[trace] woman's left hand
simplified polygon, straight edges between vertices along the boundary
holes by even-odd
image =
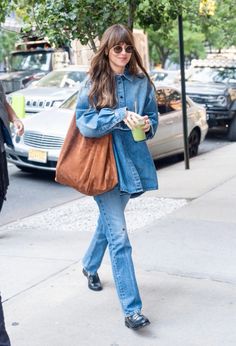
[[[143,116],[144,121],[144,125],[142,127],[144,131],[144,132],[148,132],[149,131],[151,126],[149,118],[146,114],[145,116]]]
[[[24,132],[24,127],[23,122],[19,119],[15,119],[13,122],[13,124],[17,131],[17,135],[20,136],[22,136]]]

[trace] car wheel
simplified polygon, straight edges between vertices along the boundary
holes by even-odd
[[[228,139],[231,141],[236,141],[236,113],[233,119],[230,124],[228,134]]]
[[[188,142],[189,146],[189,158],[197,156],[198,152],[198,149],[200,141],[200,134],[198,130],[197,129],[193,129],[189,136]]]

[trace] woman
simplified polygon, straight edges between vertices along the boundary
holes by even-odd
[[[23,123],[17,117],[14,111],[10,105],[6,100],[4,90],[0,81],[0,213],[1,211],[4,200],[6,197],[7,188],[9,184],[6,156],[4,142],[8,145],[13,146],[9,125],[9,122],[12,122],[17,130],[18,135],[22,135],[24,131]],[[1,294],[0,296],[0,346],[10,346],[10,341],[5,328],[4,318],[1,299]]]
[[[10,122],[12,122],[17,131],[20,136],[23,134],[24,130],[23,124],[20,119],[18,119],[14,111],[10,105],[6,100],[5,94],[1,82],[0,83],[0,213],[2,208],[3,202],[6,196],[7,188],[9,184],[6,158],[4,142],[8,145],[13,147],[9,125]]]
[[[148,190],[157,189],[157,182],[156,171],[145,141],[135,143],[131,131],[142,121],[142,127],[147,139],[153,138],[157,128],[157,108],[154,88],[147,73],[142,64],[141,58],[135,47],[133,35],[131,31],[123,25],[115,24],[106,30],[101,40],[100,48],[92,60],[88,79],[79,94],[76,110],[76,124],[82,134],[86,137],[100,137],[108,133],[112,133],[113,147],[117,167],[119,184],[112,190],[94,197],[98,205],[100,213],[95,234],[83,259],[83,273],[87,277],[89,288],[96,291],[102,290],[102,286],[97,272],[101,264],[107,245],[109,249],[114,279],[117,291],[125,317],[125,326],[135,330],[148,325],[150,321],[141,313],[142,305],[136,280],[131,254],[132,249],[129,241],[124,214],[125,208],[130,198],[135,197]]]

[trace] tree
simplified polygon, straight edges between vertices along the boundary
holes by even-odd
[[[155,65],[161,64],[163,68],[165,67],[167,60],[169,60],[174,63],[179,63],[178,34],[178,25],[176,20],[162,27],[158,31],[148,30],[149,43],[150,57]],[[194,31],[191,29],[189,21],[184,21],[183,25],[184,29],[184,35],[185,53],[186,63],[194,58],[201,58],[205,57],[205,35],[198,30],[200,29],[196,27]]]
[[[11,4],[9,0],[1,0],[0,3],[0,24],[3,23],[4,23],[6,16],[9,11],[11,7]]]
[[[223,1],[217,1],[216,4],[215,11],[214,15],[207,17],[207,21],[204,17],[201,20],[201,24],[202,30],[205,34],[210,47],[218,48],[219,50],[225,47],[229,47],[236,44],[236,34],[235,30],[236,24],[236,7],[231,0],[225,0]]]
[[[158,0],[160,1],[152,0],[143,0],[142,2],[141,0],[137,9],[137,15],[136,13],[137,22],[142,28],[146,29],[159,30],[162,26],[166,26],[169,23],[176,19],[179,13],[182,13],[185,9],[187,5],[183,5],[183,0]],[[186,0],[185,3],[189,3],[189,0]]]
[[[48,37],[52,42],[58,46],[67,44],[73,39],[78,38],[82,44],[89,44],[95,52],[96,50],[95,38],[100,37],[106,28],[115,23],[122,23],[127,25],[132,29],[135,22],[145,29],[150,26],[154,29],[160,28],[161,25],[177,17],[178,12],[182,10],[182,0],[128,0],[130,1],[122,0],[40,0],[36,1],[30,0],[13,0],[17,1],[17,5],[24,13],[24,19],[32,28],[32,21],[38,33]]]
[[[134,25],[148,31],[150,38],[150,53],[155,62],[158,58],[164,63],[168,57],[177,61],[178,52],[177,36],[177,27],[176,18],[180,12],[185,20],[184,25],[184,35],[186,56],[190,58],[193,57],[203,56],[204,45],[220,49],[224,46],[229,46],[236,43],[236,32],[234,29],[236,25],[236,6],[233,6],[232,0],[215,1],[216,5],[210,16],[208,11],[202,11],[203,16],[199,16],[199,8],[200,0],[124,0],[11,0],[15,5],[18,13],[28,25],[26,29],[36,28],[36,32],[41,36],[47,36],[51,42],[58,46],[69,44],[71,40],[78,38],[82,44],[89,44],[92,49],[96,52],[96,37],[100,38],[105,29],[112,24],[119,23],[127,24],[132,29]],[[7,0],[2,0],[2,3],[7,3]]]
[[[185,55],[187,61],[196,58],[203,58],[205,55],[206,46],[209,49],[217,49],[219,52],[223,48],[229,47],[236,44],[236,34],[235,30],[236,24],[236,7],[233,5],[231,0],[219,1],[215,1],[215,5],[213,7],[214,1],[211,1],[210,13],[207,7],[203,10],[201,15],[199,15],[200,4],[199,0],[192,0],[192,5],[187,1],[184,2],[183,15]],[[178,62],[179,58],[178,45],[178,40],[177,23],[173,21],[170,21],[164,25],[162,24],[161,28],[156,31],[148,29],[150,45],[150,55],[154,62],[162,63],[163,67],[167,58],[174,62]]]
[[[5,20],[6,15],[8,10],[9,10],[9,1],[7,0],[1,0],[0,3],[0,24],[4,22]]]
[[[9,54],[9,52],[13,49],[17,34],[13,32],[9,32],[0,28],[0,63],[2,63],[3,62],[5,57]],[[6,17],[9,12],[10,12],[11,8],[11,4],[9,0],[1,0],[0,3],[0,24],[5,22]]]
[[[203,7],[205,10],[199,13],[200,6],[198,0],[193,0],[193,6],[194,10],[188,12],[187,20],[196,26],[197,25],[205,36],[205,43],[211,48],[216,48],[220,50],[224,47],[229,47],[236,44],[236,33],[235,29],[236,23],[236,7],[232,1],[233,0],[216,1],[218,0],[213,1],[213,0],[210,1],[210,12],[208,7]]]
[[[105,29],[109,26],[115,23],[121,22],[128,18],[128,11],[127,2],[124,0],[111,0],[107,1],[103,0],[47,0],[35,1],[34,4],[27,4],[25,0],[19,0],[21,3],[20,9],[24,11],[24,19],[27,24],[26,30],[32,29],[32,21],[38,35],[47,36],[49,40],[55,44],[56,46],[69,45],[71,41],[76,38],[79,39],[82,44],[89,44],[92,49],[96,52],[96,45],[95,40],[98,36],[100,38]]]
[[[9,55],[10,51],[11,51],[14,49],[14,45],[18,34],[14,32],[4,31],[6,30],[1,30],[0,33],[0,63],[2,63],[3,62],[5,57]]]

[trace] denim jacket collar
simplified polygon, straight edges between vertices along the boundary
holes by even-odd
[[[128,67],[125,67],[125,69],[123,73],[119,74],[115,74],[115,77],[119,77],[118,76],[126,78],[128,81],[132,82],[134,77],[132,74],[131,75],[128,69]]]
[[[133,82],[136,77],[140,78],[144,78],[145,77],[144,73],[141,72],[136,75],[132,75],[129,71],[128,67],[126,66],[123,74],[120,75],[122,76],[128,80],[129,82]]]

